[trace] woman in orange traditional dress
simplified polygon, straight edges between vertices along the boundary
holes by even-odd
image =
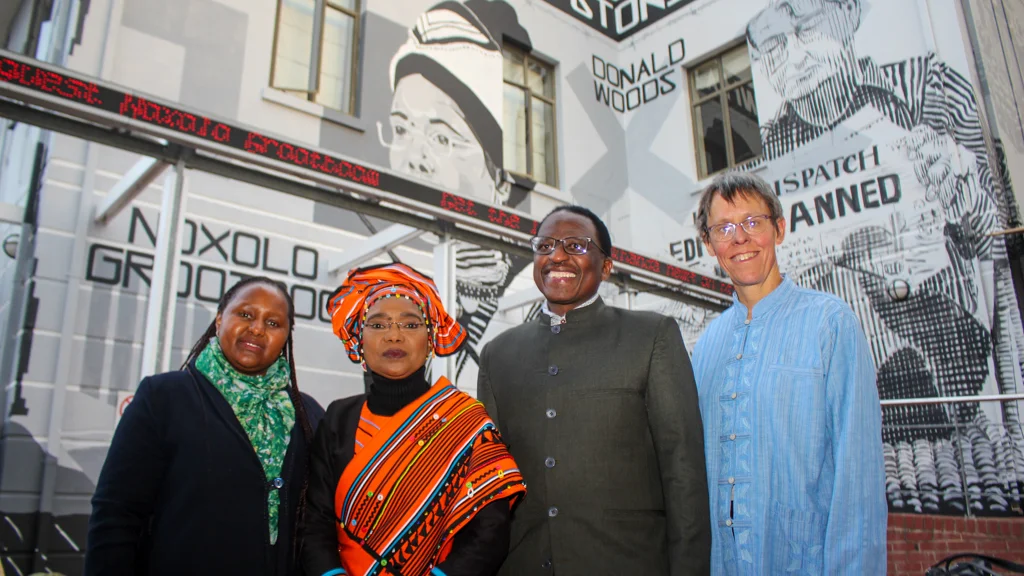
[[[335,401],[329,407],[313,442],[302,555],[306,576],[365,575],[398,576],[484,576],[496,573],[508,552],[511,509],[526,492],[525,483],[515,463],[482,405],[441,377],[432,387],[425,378],[426,362],[432,357],[453,354],[466,338],[466,331],[444,310],[433,282],[407,265],[395,264],[353,270],[328,304],[334,331],[342,340],[351,360],[362,363],[371,378],[366,394]]]

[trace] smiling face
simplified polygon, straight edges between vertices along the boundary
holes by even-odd
[[[216,332],[224,355],[230,364],[243,375],[261,375],[278,359],[288,338],[290,330],[288,315],[289,305],[285,296],[278,288],[262,284],[251,284],[240,289],[216,317]]]
[[[775,247],[783,241],[785,234],[785,219],[780,217],[775,226],[763,226],[764,232],[753,235],[748,234],[741,226],[736,226],[735,235],[724,241],[707,240],[705,245],[729,276],[735,287],[740,301],[749,308],[783,282],[777,260]],[[739,223],[750,217],[771,214],[767,203],[754,193],[736,195],[731,203],[717,195],[712,199],[708,213],[708,228],[728,223]]]
[[[586,254],[572,255],[566,253],[560,242],[551,254],[534,254],[534,281],[547,300],[549,309],[561,317],[596,294],[602,281],[609,278],[612,268],[612,260],[604,255],[597,247],[597,231],[593,223],[587,217],[567,211],[558,211],[547,217],[539,228],[537,235],[560,239],[571,237],[588,237],[595,240],[589,246]]]
[[[466,120],[461,109],[445,92],[419,74],[413,74],[399,80],[394,93],[390,118],[392,133],[389,158],[391,168],[416,177],[428,180],[450,191],[466,197],[476,198],[489,202],[493,201],[495,186],[493,177],[489,174],[482,147]]]
[[[425,365],[430,347],[429,336],[422,313],[417,305],[409,299],[400,297],[388,297],[377,300],[368,311],[365,325],[362,331],[362,342],[364,359],[368,368],[377,374],[393,380],[401,379],[409,376]],[[410,329],[409,324],[417,324],[418,328]]]

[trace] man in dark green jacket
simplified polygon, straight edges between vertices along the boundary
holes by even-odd
[[[561,206],[546,216],[533,240],[535,282],[547,300],[538,319],[507,331],[490,342],[481,353],[478,393],[520,467],[528,486],[527,496],[514,512],[510,551],[500,576],[555,575],[559,576],[708,574],[711,540],[702,428],[694,377],[678,327],[671,318],[648,312],[633,312],[605,305],[598,295],[599,285],[611,275],[610,236],[604,223],[590,211],[579,206]]]

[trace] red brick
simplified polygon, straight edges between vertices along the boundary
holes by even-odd
[[[905,568],[909,574],[922,574],[926,569],[925,563],[920,562],[910,562],[905,565]]]
[[[903,552],[910,551],[914,549],[912,543],[902,540],[894,540],[890,539],[888,543],[888,550],[891,552]]]
[[[931,563],[933,558],[938,554],[932,550],[926,550],[909,554],[908,559],[911,561],[926,563]]]
[[[929,541],[920,542],[919,549],[923,551],[944,551],[948,550],[948,545],[945,541],[939,540],[929,540]]]
[[[1005,541],[982,541],[973,543],[973,548],[975,551],[990,552],[1004,552],[1009,550],[1009,543]]]

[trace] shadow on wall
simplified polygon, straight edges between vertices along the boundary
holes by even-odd
[[[0,508],[0,574],[12,575],[42,573],[82,574],[84,567],[84,553],[89,515],[85,514],[56,515],[33,512],[11,512]],[[19,471],[31,470],[32,463],[41,469],[46,452],[38,443],[22,443],[18,454],[7,454],[17,458]],[[72,484],[76,487],[87,485],[95,487],[94,481],[81,471],[59,465],[58,477],[60,485]],[[31,438],[28,430],[16,423],[8,421],[5,432],[8,452],[13,452],[10,440],[15,437]],[[45,552],[37,557],[36,548]]]

